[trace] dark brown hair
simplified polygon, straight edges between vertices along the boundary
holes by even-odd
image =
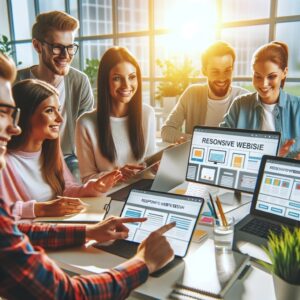
[[[54,94],[58,97],[58,91],[51,85],[39,80],[33,79],[28,79],[19,82],[14,85],[12,89],[13,96],[17,107],[19,107],[21,111],[19,125],[22,130],[21,134],[17,136],[13,136],[11,140],[8,144],[8,149],[16,150],[25,145],[31,132],[30,120],[38,107],[42,102]],[[65,186],[63,175],[63,166],[60,145],[60,139],[58,138],[53,140],[45,140],[43,143],[41,157],[42,173],[46,181],[57,194],[62,194]]]
[[[288,47],[285,43],[277,41],[273,41],[264,45],[257,49],[253,55],[252,60],[252,67],[257,63],[259,62],[270,61],[274,63],[280,67],[280,69],[284,71],[288,66]],[[285,83],[285,77],[281,82],[281,88],[283,88]]]
[[[118,64],[122,62],[130,62],[136,69],[138,83],[138,87],[136,92],[129,103],[128,118],[128,127],[130,143],[134,157],[138,160],[143,156],[145,149],[144,137],[142,127],[142,83],[140,67],[133,55],[125,48],[121,47],[112,47],[105,52],[102,57],[99,66],[97,84],[97,119],[98,139],[99,147],[104,157],[106,157],[110,162],[114,162],[116,158],[116,151],[111,131],[110,120],[112,101],[110,94],[109,83],[109,74],[111,69]]]
[[[228,43],[220,40],[210,45],[203,53],[201,57],[202,65],[202,70],[205,70],[209,61],[212,57],[219,56],[231,55],[233,59],[233,64],[234,64],[236,57],[235,51],[233,47]]]
[[[32,30],[32,38],[42,41],[47,37],[48,33],[55,30],[60,31],[76,31],[79,27],[79,23],[77,19],[64,12],[60,11],[49,11],[51,12],[41,13],[36,17],[36,21],[33,25]]]

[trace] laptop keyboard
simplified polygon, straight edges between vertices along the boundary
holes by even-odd
[[[142,179],[125,187],[115,192],[108,195],[113,200],[121,201],[125,201],[127,198],[131,189],[133,189],[150,190],[151,187],[153,182],[153,179]]]
[[[282,231],[281,225],[272,223],[259,219],[254,218],[249,222],[242,227],[241,230],[242,231],[267,239],[270,233],[270,231],[274,232],[276,235],[280,235]]]

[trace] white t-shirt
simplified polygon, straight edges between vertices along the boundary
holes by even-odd
[[[43,179],[40,161],[41,151],[35,152],[31,152],[15,151],[9,153],[11,161],[15,170],[17,169],[24,184],[24,188],[29,194],[31,199],[41,202],[44,201],[55,199],[55,193],[52,189],[50,185]]]
[[[263,109],[262,121],[261,130],[264,131],[275,131],[275,118],[273,112],[276,105],[277,104],[268,104],[262,103]]]
[[[220,122],[222,121],[224,116],[227,111],[232,99],[231,99],[230,95],[224,99],[220,100],[216,100],[209,98],[208,97],[207,107],[207,111],[206,115],[205,124],[207,126],[218,127]]]

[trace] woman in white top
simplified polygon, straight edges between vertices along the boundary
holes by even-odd
[[[13,88],[13,95],[17,106],[21,111],[19,124],[22,130],[20,136],[14,136],[8,144],[7,167],[0,176],[0,195],[13,207],[13,211],[16,216],[27,218],[32,218],[40,216],[58,216],[78,212],[83,209],[82,203],[77,199],[68,198],[68,196],[77,197],[97,196],[105,192],[118,181],[121,175],[119,171],[115,171],[97,180],[91,180],[83,185],[77,184],[65,164],[60,147],[59,130],[63,119],[59,111],[59,101],[57,89],[40,80],[29,79],[17,83]],[[62,195],[62,199],[56,199],[58,195]]]
[[[153,108],[147,105],[142,103],[142,80],[140,68],[136,60],[133,56],[126,48],[120,47],[112,47],[105,52],[101,59],[98,71],[97,90],[98,90],[97,101],[97,109],[91,112],[84,113],[77,121],[76,132],[76,147],[82,181],[85,182],[92,178],[97,178],[106,172],[117,168],[122,172],[123,180],[126,180],[144,167],[140,164],[145,156],[152,155],[155,151],[155,117]]]

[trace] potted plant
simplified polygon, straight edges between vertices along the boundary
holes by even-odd
[[[268,241],[268,248],[264,247],[263,248],[273,264],[270,265],[264,262],[260,263],[272,273],[275,291],[277,300],[287,300],[285,299],[293,300],[300,299],[300,228],[296,228],[292,231],[285,227],[283,227],[282,235],[277,235],[271,232]]]
[[[175,58],[173,59],[169,59],[163,60],[157,59],[156,63],[162,71],[163,79],[158,85],[156,95],[156,99],[160,100],[163,107],[165,111],[168,110],[170,111],[175,104],[179,95],[181,95],[183,92],[191,82],[192,78],[198,76],[199,72],[194,69],[192,62],[189,58],[185,58],[183,62],[181,62]]]
[[[7,36],[3,35],[2,35],[0,39],[0,52],[10,57],[12,57],[14,53],[12,46],[12,43]],[[17,62],[16,64],[17,66],[22,64],[22,62]]]
[[[91,59],[87,58],[86,61],[86,66],[84,70],[83,71],[88,77],[90,81],[91,85],[93,89],[94,97],[96,97],[96,83],[98,72],[99,65],[100,61],[97,59]]]

